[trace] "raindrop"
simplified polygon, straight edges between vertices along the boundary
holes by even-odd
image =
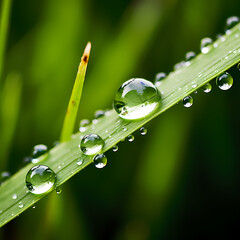
[[[186,96],[188,97],[183,98],[182,102],[183,102],[184,107],[188,107],[187,108],[192,106],[193,102],[193,98],[190,96]]]
[[[62,188],[61,187],[57,187],[55,190],[57,194],[61,194],[62,190]]]
[[[196,88],[197,86],[196,82],[195,84],[194,82],[192,85],[192,88]]]
[[[207,93],[211,92],[212,88],[212,85],[210,83],[206,83],[206,84],[202,86],[202,88],[203,92]]]
[[[155,77],[155,81],[154,82],[155,86],[159,86],[160,85],[162,80],[166,78],[167,74],[166,76],[166,73],[162,72],[158,73],[157,73]]]
[[[233,79],[231,75],[229,73],[225,72],[221,74],[217,77],[216,82],[217,86],[222,90],[227,90],[231,88],[233,84]]]
[[[34,209],[37,207],[35,205],[31,207]]]
[[[104,141],[99,135],[95,134],[88,134],[83,137],[80,144],[80,147],[82,151],[85,155],[93,155],[99,153],[102,149],[105,143]]]
[[[12,199],[15,199],[13,200],[17,199],[17,194],[13,194]]]
[[[88,126],[89,126],[90,122],[88,119],[84,119],[80,121],[79,131],[81,132],[85,132],[86,131]]]
[[[231,32],[231,28],[235,26],[239,21],[239,18],[237,16],[233,16],[228,18],[227,17],[225,29],[226,29],[226,34],[230,34]]]
[[[174,65],[174,70],[179,70],[180,69],[186,65],[186,62],[184,61],[182,61]]]
[[[116,145],[115,144],[112,148],[113,152],[117,152],[118,150],[118,146]]]
[[[81,166],[83,164],[83,160],[84,159],[80,158],[76,161],[77,165]]]
[[[24,203],[23,205],[20,201],[19,204],[19,208],[23,208],[24,207]]]
[[[160,102],[161,98],[160,94],[157,88],[150,82],[146,80],[139,78],[132,78],[121,85],[116,94],[114,102],[114,108],[121,118],[131,120],[140,119],[145,117],[150,114],[160,106]]]
[[[127,135],[127,141],[132,142],[134,141],[134,137],[131,133],[128,137]]]
[[[195,58],[196,57],[196,53],[192,51],[190,51],[186,53],[185,58],[186,62],[188,62]]]
[[[201,41],[200,48],[202,53],[205,54],[209,52],[211,50],[212,46],[212,39],[210,38],[203,38]]]
[[[33,149],[32,158],[32,162],[34,163],[36,163],[40,160],[36,159],[38,158],[44,154],[47,153],[48,149],[46,145],[40,144],[39,145],[35,145]]]
[[[46,193],[52,190],[54,187],[56,180],[56,175],[53,170],[48,167],[44,165],[39,165],[35,166],[29,170],[26,176],[26,185],[30,192],[34,194],[41,194]]]
[[[4,182],[6,180],[11,176],[9,172],[5,171],[1,173],[1,175],[0,182]]]
[[[106,166],[107,162],[107,157],[103,154],[98,154],[94,156],[93,161],[96,168],[102,168]]]
[[[146,135],[147,133],[147,129],[145,127],[141,127],[140,130],[140,134],[142,135]]]
[[[127,131],[127,127],[123,127],[123,130],[124,132]]]

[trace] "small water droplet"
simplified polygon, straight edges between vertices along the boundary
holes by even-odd
[[[159,86],[162,82],[162,80],[166,78],[167,74],[166,76],[166,73],[162,72],[158,73],[157,73],[155,77],[155,81],[154,82],[155,86]]]
[[[127,131],[127,127],[124,126],[123,129],[124,132]]]
[[[14,213],[12,213],[11,216],[14,216]]]
[[[5,171],[1,173],[0,182],[0,183],[5,181],[12,175],[8,172],[6,171]],[[2,184],[0,184],[0,185],[1,185]]]
[[[185,61],[181,61],[181,62],[175,64],[174,66],[174,70],[178,70],[185,66],[186,66],[186,62]]]
[[[102,149],[105,143],[104,141],[99,135],[95,134],[88,134],[83,137],[80,144],[80,147],[82,151],[85,155],[93,155],[100,152]]]
[[[147,129],[145,127],[141,127],[140,130],[140,134],[142,135],[146,135],[147,133]]]
[[[98,154],[94,156],[93,161],[96,168],[102,168],[106,166],[107,162],[107,157],[103,154]]]
[[[195,58],[196,57],[196,53],[192,51],[190,51],[186,53],[185,58],[186,62],[188,62]]]
[[[187,108],[192,106],[193,102],[193,98],[190,96],[186,96],[188,97],[183,98],[182,102],[183,102],[184,107],[188,107]]]
[[[218,42],[214,42],[213,45],[214,48],[217,48],[218,46]]]
[[[23,208],[24,207],[24,203],[23,205],[20,201],[19,204],[19,208]]]
[[[112,148],[113,152],[117,152],[118,150],[118,146],[116,145],[115,144]]]
[[[17,199],[17,194],[13,194],[12,199],[15,199],[13,200]]]
[[[131,133],[128,137],[127,135],[127,141],[132,142],[134,141],[134,137]]]
[[[202,73],[199,73],[198,75],[199,79],[202,75]]]
[[[38,158],[44,154],[47,153],[48,149],[46,145],[40,144],[39,145],[35,145],[33,149],[32,158],[32,163],[36,163],[40,160]]]
[[[94,115],[94,118],[97,119],[98,119],[104,116],[105,115],[105,111],[101,110],[97,110]]]
[[[192,88],[196,88],[197,86],[196,82],[195,84],[194,82],[192,85]]]
[[[83,160],[84,159],[80,158],[76,161],[77,165],[81,166],[83,164]]]
[[[161,98],[160,94],[157,88],[150,82],[144,79],[138,78],[132,78],[121,85],[116,94],[114,102],[114,108],[121,118],[132,120],[144,118],[150,114],[160,106],[160,102]]]
[[[31,207],[34,209],[37,207],[35,205]]]
[[[227,17],[225,29],[226,29],[226,33],[228,36],[231,32],[231,28],[235,26],[239,21],[239,18],[237,16],[233,16],[228,18]]]
[[[235,38],[238,38],[239,36],[238,32],[236,35],[235,33]]]
[[[203,92],[207,93],[211,92],[212,89],[212,85],[209,83],[207,83],[203,86],[202,87]]]
[[[48,167],[44,165],[39,165],[32,167],[28,172],[26,176],[26,185],[30,192],[34,194],[41,194],[46,193],[52,190],[54,187],[56,180],[56,175],[53,170]]]
[[[79,131],[81,132],[85,132],[87,129],[90,123],[91,122],[87,119],[84,119],[80,121]]]
[[[217,77],[216,82],[217,86],[222,90],[227,90],[231,88],[233,84],[233,79],[231,75],[229,73],[225,72],[221,74]]]
[[[210,38],[203,38],[201,41],[200,48],[202,53],[205,54],[209,52],[211,50],[212,46],[212,39]]]
[[[57,194],[61,194],[62,190],[62,188],[61,187],[57,187],[55,190]]]

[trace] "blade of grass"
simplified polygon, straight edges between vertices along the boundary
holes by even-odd
[[[85,133],[77,133],[71,137],[71,140],[62,143],[50,150],[48,158],[39,158],[39,163],[46,165],[53,169],[57,176],[56,186],[61,185],[74,175],[92,163],[93,159],[89,156],[83,155],[79,148],[80,139],[86,134],[93,132],[100,135],[104,139],[105,143],[103,150],[105,152],[120,141],[155,117],[162,113],[172,106],[179,102],[183,98],[208,82],[240,61],[240,23],[234,27],[230,35],[224,35],[226,41],[217,40],[214,45],[218,44],[218,47],[213,47],[211,51],[205,55],[199,54],[196,58],[192,60],[191,64],[171,73],[167,77],[158,88],[162,93],[162,106],[150,116],[138,121],[127,121],[120,118],[114,110],[111,110],[95,124],[91,124]],[[25,178],[27,171],[35,164],[31,163],[15,174],[0,187],[0,226],[2,226],[28,208],[43,197],[45,195],[34,195],[26,191]],[[83,164],[79,166],[76,161],[80,158],[83,160]],[[18,194],[17,200],[12,199],[12,194]],[[23,204],[23,208],[19,208],[19,201]],[[123,131],[123,127],[127,127],[127,131]],[[193,88],[193,84],[197,86]]]
[[[91,43],[89,42],[86,47],[80,63],[72,92],[67,110],[65,117],[61,134],[60,141],[63,142],[69,140],[70,140],[72,134],[74,129],[77,113],[79,105],[81,98],[82,92],[85,76],[86,71],[90,53],[91,47]]]
[[[5,82],[2,92],[1,98],[0,121],[0,143],[1,147],[0,156],[0,169],[4,169],[6,167],[8,154],[16,127],[20,106],[21,93],[22,85],[22,80],[19,74],[12,73],[10,74],[9,74]]]
[[[11,0],[3,0],[2,2],[1,11],[0,17],[1,15],[0,22],[0,81],[2,77],[3,65],[4,56],[5,52],[7,35],[9,23],[9,19],[11,6]]]

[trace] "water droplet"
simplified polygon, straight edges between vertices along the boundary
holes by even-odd
[[[226,28],[226,34],[230,34],[231,32],[231,30],[230,29],[236,25],[239,21],[239,18],[237,16],[234,16],[227,18],[226,23],[225,30]]]
[[[191,107],[193,103],[193,98],[190,96],[186,96],[188,97],[183,98],[182,102],[183,102],[184,107]]]
[[[26,185],[30,192],[34,194],[41,194],[46,193],[53,189],[56,181],[56,175],[53,170],[48,167],[44,165],[38,165],[36,166],[35,166],[29,170],[26,176]]]
[[[103,154],[98,154],[94,156],[93,161],[96,168],[102,168],[106,166],[107,162],[107,157]]]
[[[81,166],[83,164],[83,160],[84,159],[80,158],[76,161],[77,165]]]
[[[23,205],[20,201],[19,204],[19,208],[23,208],[24,207],[24,203]]]
[[[61,194],[62,190],[62,188],[60,187],[58,187],[55,189],[57,194]]]
[[[212,85],[209,83],[207,83],[203,86],[202,87],[203,92],[207,93],[211,92],[212,89]]]
[[[194,82],[192,85],[192,88],[196,88],[197,86],[196,82],[195,84]]]
[[[118,150],[118,146],[116,145],[115,144],[112,148],[113,152],[117,152]]]
[[[227,90],[231,88],[233,84],[233,79],[231,75],[229,73],[225,72],[221,74],[217,77],[216,82],[217,86],[222,90]]]
[[[123,130],[124,132],[127,131],[127,127],[123,127]]]
[[[127,141],[132,142],[134,141],[134,137],[131,133],[128,137],[127,135]]]
[[[37,207],[35,205],[31,207],[34,209]]]
[[[11,176],[9,172],[5,171],[1,173],[0,182],[4,182],[6,180]]]
[[[179,70],[180,69],[186,65],[186,62],[184,61],[182,61],[174,65],[174,70]]]
[[[105,115],[105,111],[101,110],[97,110],[94,115],[94,118],[97,119],[98,119],[104,116]]]
[[[146,135],[147,133],[147,129],[145,127],[141,127],[140,130],[140,134],[142,135]]]
[[[84,119],[80,121],[79,131],[81,132],[85,132],[86,131],[88,126],[89,126],[90,122],[88,119]]]
[[[96,134],[88,134],[83,137],[80,144],[80,147],[82,151],[85,155],[93,155],[99,153],[102,149],[104,145],[105,144],[103,139],[100,136]]]
[[[17,199],[17,194],[13,194],[12,199],[15,199],[13,200]]]
[[[185,60],[188,62],[195,58],[196,57],[196,53],[192,51],[188,51],[190,52],[187,52],[185,56]]]
[[[211,50],[212,46],[212,39],[210,38],[203,38],[201,41],[200,48],[202,53],[205,54],[209,52]]]
[[[162,80],[166,78],[167,74],[166,76],[166,73],[162,72],[158,73],[157,73],[155,77],[155,81],[154,82],[155,86],[159,86],[160,85]]]
[[[156,108],[160,106],[160,101],[161,97],[159,92],[157,88],[150,82],[146,80],[139,78],[133,78],[122,84],[122,85],[118,90],[115,97],[114,104],[114,108],[121,118],[130,120],[139,119],[143,118],[152,113]]]
[[[40,160],[36,159],[38,158],[44,154],[47,153],[48,149],[46,145],[40,144],[39,145],[35,145],[33,149],[32,158],[32,162],[34,163],[36,163]]]

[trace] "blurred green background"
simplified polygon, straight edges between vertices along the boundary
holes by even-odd
[[[200,91],[194,96],[194,105],[189,109],[185,109],[180,103],[145,126],[148,130],[147,136],[141,136],[139,132],[135,132],[135,142],[120,142],[118,152],[107,151],[108,164],[104,169],[100,170],[91,165],[64,184],[62,194],[52,193],[39,202],[34,209],[30,209],[17,218],[0,229],[0,239],[91,239],[138,240],[159,239],[238,239],[240,222],[240,164],[239,159],[240,109],[237,104],[240,95],[239,72],[235,66],[230,72],[234,79],[234,86],[228,91],[219,91],[213,82],[213,92],[206,94]],[[175,63],[183,59],[186,52],[191,50],[199,52],[200,39],[207,36],[214,38],[219,33],[223,32],[226,18],[233,15],[239,15],[240,0],[195,0],[140,0],[101,0],[44,0],[40,1],[22,0],[13,0],[3,71],[0,81],[0,171],[7,170],[13,173],[22,167],[24,157],[29,155],[34,145],[42,143],[52,147],[53,142],[58,139],[80,59],[87,41],[91,41],[92,49],[77,123],[84,118],[92,119],[95,110],[111,108],[115,93],[121,83],[132,77],[143,77],[152,81],[157,72],[171,72]]]

